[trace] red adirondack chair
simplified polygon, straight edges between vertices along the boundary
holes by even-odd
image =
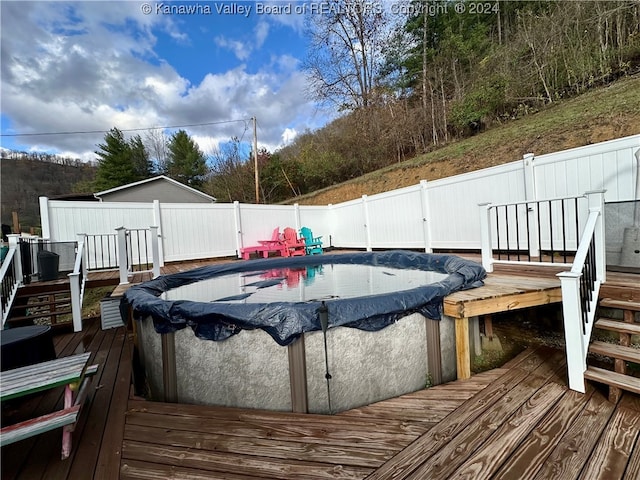
[[[277,252],[282,256],[289,256],[283,240],[280,235],[279,227],[276,227],[273,231],[270,239],[266,240],[258,240],[259,245],[249,246],[241,248],[240,251],[243,259],[249,259],[252,252],[253,253],[262,254],[263,258],[268,258],[270,252]]]
[[[288,227],[284,229],[283,238],[284,246],[286,250],[286,255],[282,256],[300,256],[306,254],[305,249],[305,245],[304,240],[299,238],[295,229]]]

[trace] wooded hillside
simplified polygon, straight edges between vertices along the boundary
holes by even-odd
[[[481,132],[524,118],[640,71],[640,1],[521,1],[459,2],[414,0],[409,2],[391,2],[397,12],[374,8],[376,3],[363,0],[335,0],[335,11],[313,17],[309,30],[312,46],[305,63],[310,89],[317,101],[338,106],[343,116],[318,131],[302,133],[292,144],[259,159],[261,202],[272,203],[334,185],[435,150]],[[205,189],[219,199],[253,202],[253,162],[232,161],[218,162]]]
[[[48,196],[67,195],[75,191],[73,187],[82,182],[88,182],[94,178],[96,169],[92,164],[84,163],[79,160],[65,159],[51,155],[30,154],[17,152],[3,154],[0,163],[1,211],[1,220],[3,224],[12,225],[12,213],[17,211],[22,231],[28,233],[32,227],[40,229],[39,196]]]

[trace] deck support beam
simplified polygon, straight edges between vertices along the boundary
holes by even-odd
[[[469,319],[464,317],[455,319],[456,354],[457,376],[458,379],[466,379],[471,377],[470,361],[469,323]]]

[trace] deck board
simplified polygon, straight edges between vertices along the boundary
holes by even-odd
[[[589,400],[585,408],[580,414],[544,463],[534,478],[539,479],[553,478],[564,479],[574,479],[579,478],[581,471],[591,459],[591,453],[614,410],[615,406],[609,402],[603,395],[596,393]]]

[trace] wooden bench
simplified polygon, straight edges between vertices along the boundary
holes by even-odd
[[[0,447],[58,428],[63,428],[62,449],[62,459],[68,458],[71,452],[72,434],[79,416],[82,404],[86,396],[91,378],[98,371],[98,365],[88,365],[90,352],[75,355],[10,370],[2,373],[0,384],[0,401],[6,401],[61,386],[65,387],[63,409],[15,424],[0,429]]]

